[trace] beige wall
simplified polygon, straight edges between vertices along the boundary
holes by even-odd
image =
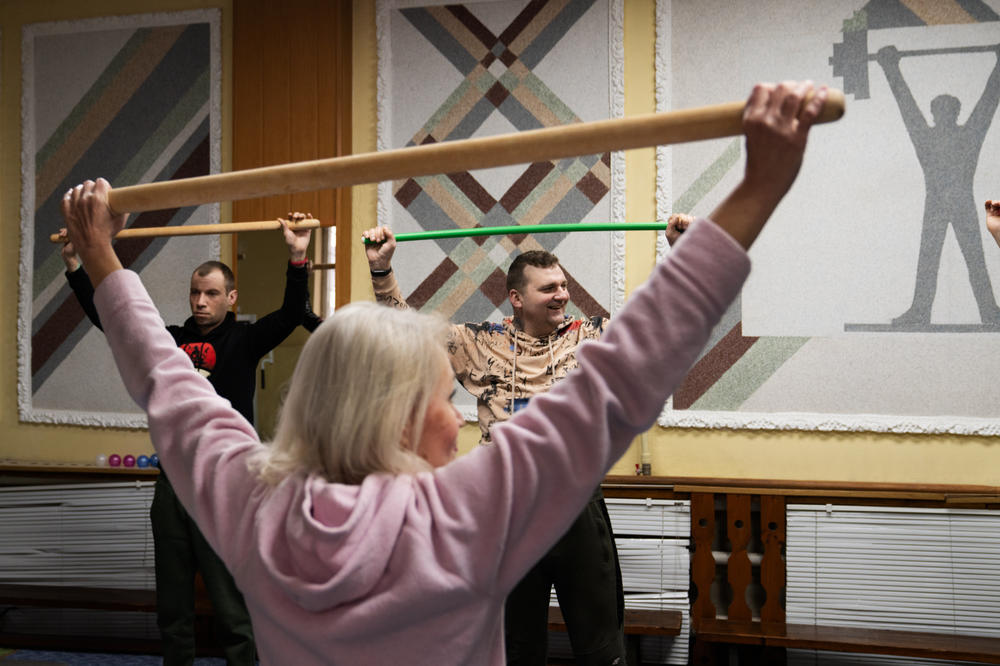
[[[1000,485],[1000,445],[995,438],[976,437],[751,431],[656,429],[648,434],[653,474],[688,476]],[[17,423],[16,327],[19,214],[19,172],[20,26],[26,22],[134,12],[136,3],[123,0],[96,0],[83,9],[71,1],[4,0],[0,5],[0,26],[3,38],[0,107],[0,222],[5,240],[0,244],[0,265],[3,271],[0,293],[0,458],[88,462],[98,453],[112,450],[142,452],[150,450],[145,433]],[[375,149],[375,54],[374,1],[354,0],[354,153]],[[654,0],[626,1],[626,113],[653,111]],[[635,222],[654,218],[654,151],[640,150],[627,153],[627,219]],[[148,6],[157,10],[223,6],[224,109],[229,109],[230,1],[162,0]],[[627,289],[640,283],[653,265],[651,234],[633,233],[627,237]],[[354,220],[349,237],[354,238],[375,220],[375,187],[366,186],[353,189]],[[361,244],[355,244],[350,278],[352,299],[372,298]],[[635,446],[612,472],[631,474],[640,457]],[[462,434],[462,449],[469,450],[477,438],[477,427],[467,425]],[[224,119],[224,157],[228,166],[229,117]]]
[[[1000,440],[987,437],[931,436],[860,433],[822,433],[653,428],[647,436],[652,458],[652,471],[654,475],[721,477],[1000,485]],[[655,25],[654,0],[627,0],[625,8],[626,84],[626,114],[654,112],[654,65]],[[375,62],[374,11],[369,2],[355,0],[355,116],[356,120],[354,128],[354,151],[375,149]],[[627,222],[655,219],[654,151],[650,149],[627,152]],[[654,262],[652,234],[630,233],[627,239],[627,287],[629,291],[642,282]],[[354,237],[374,219],[375,203],[373,188],[355,188]],[[357,246],[352,274],[352,298],[372,298],[363,255]],[[640,460],[637,443],[611,471],[616,474],[632,474]],[[478,427],[468,424],[461,433],[461,448],[468,451],[478,439]],[[743,93],[734,91],[734,99]]]

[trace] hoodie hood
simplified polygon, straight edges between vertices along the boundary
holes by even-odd
[[[207,341],[211,341],[223,335],[236,321],[235,314],[231,311],[227,311],[222,322],[208,333],[204,335],[202,335],[193,315],[186,319],[182,327],[185,333],[189,336],[199,338]]]
[[[409,505],[413,501],[412,476],[372,474],[357,486],[332,484],[313,474],[303,483],[288,479],[276,488],[265,503],[264,512],[284,514],[284,520],[258,520],[258,546],[262,563],[261,574],[267,576],[298,605],[309,611],[321,611],[369,597],[386,576],[390,560],[404,525]]]
[[[570,328],[575,320],[569,315],[565,315],[562,323],[551,333],[545,336],[536,337],[525,333],[521,324],[517,317],[511,316],[503,319],[503,327],[507,333],[517,340],[522,340],[526,342],[544,342],[554,338],[558,338],[565,334]]]

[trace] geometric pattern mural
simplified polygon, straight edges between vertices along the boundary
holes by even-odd
[[[613,116],[613,48],[622,38],[613,21],[618,3],[596,0],[569,2],[489,2],[442,6],[400,7],[382,1],[379,11],[380,76],[379,105],[380,149],[419,145],[556,126]],[[609,153],[471,172],[461,172],[411,178],[383,186],[378,220],[398,232],[516,225],[557,224],[620,219],[620,203],[614,204],[619,155]],[[570,313],[609,316],[621,297],[613,281],[620,276],[621,234],[526,233],[423,241],[400,246],[394,264],[405,298],[412,307],[432,309],[455,321],[481,321],[509,314],[503,276],[514,255],[529,249],[545,249],[558,254],[570,284]]]

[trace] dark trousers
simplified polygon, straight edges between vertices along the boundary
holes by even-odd
[[[161,471],[156,483],[150,513],[154,542],[158,626],[162,635],[164,664],[168,666],[193,664],[195,653],[195,575],[200,571],[212,604],[217,634],[228,665],[255,665],[255,649],[250,618],[243,597],[226,567],[207,542],[176,496],[165,474]]]
[[[508,664],[542,666],[547,663],[547,621],[551,588],[554,584],[572,647],[577,665],[626,665],[626,653],[623,631],[624,617],[624,598],[619,561],[607,509],[599,488],[580,515],[564,535],[518,584],[507,598],[505,606],[505,639]]]

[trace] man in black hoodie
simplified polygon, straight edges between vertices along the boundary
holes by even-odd
[[[225,398],[252,424],[254,420],[253,407],[256,368],[261,358],[282,342],[303,320],[308,294],[307,252],[310,230],[293,230],[282,220],[282,231],[290,252],[282,307],[252,323],[237,321],[231,309],[238,299],[232,270],[222,262],[210,261],[197,266],[191,277],[189,297],[191,316],[180,326],[167,326],[177,344],[188,353],[196,369],[209,379],[219,395]],[[164,664],[191,664],[195,653],[195,574],[200,571],[217,620],[218,634],[228,665],[256,663],[251,621],[242,596],[229,573],[177,499],[163,470],[157,478],[150,514],[154,541],[158,623],[163,641]],[[93,288],[70,243],[65,244],[62,251],[67,280],[92,324],[102,328],[93,301]],[[288,217],[298,221],[306,217],[295,212]]]

